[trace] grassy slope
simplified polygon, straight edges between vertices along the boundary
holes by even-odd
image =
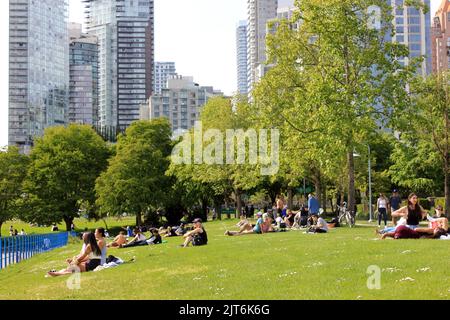
[[[0,299],[218,299],[291,299],[450,299],[450,276],[448,272],[450,242],[433,240],[375,241],[374,228],[336,229],[325,235],[311,235],[296,231],[258,236],[230,237],[223,236],[224,229],[231,228],[236,221],[227,221],[206,224],[210,242],[208,246],[188,249],[178,248],[181,238],[169,238],[169,243],[157,246],[125,249],[113,249],[108,252],[127,260],[136,257],[136,262],[100,272],[83,274],[81,280],[81,290],[68,290],[66,284],[67,278],[43,278],[48,269],[64,267],[64,259],[77,253],[80,248],[79,243],[35,257],[0,272]],[[366,272],[369,265],[377,265],[382,269],[381,290],[367,290],[367,276]],[[399,281],[407,277],[416,281]],[[416,272],[423,268],[431,268],[427,271]]]

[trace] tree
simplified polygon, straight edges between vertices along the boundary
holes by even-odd
[[[165,175],[170,162],[169,157],[172,149],[171,128],[167,119],[157,119],[150,121],[142,121],[134,122],[118,140],[115,157],[110,160],[108,169],[97,180],[95,189],[97,196],[96,203],[100,209],[100,214],[120,215],[124,213],[135,215],[137,225],[142,225],[142,214],[155,214],[164,205],[173,182],[171,178]]]
[[[1,230],[2,224],[18,215],[19,210],[18,201],[23,193],[22,184],[26,176],[27,170],[29,163],[29,157],[24,155],[20,154],[18,148],[12,147],[0,150],[0,238],[1,236]]]
[[[243,149],[247,156],[251,144],[245,135],[245,130],[252,127],[248,104],[237,98],[233,107],[231,99],[218,97],[209,100],[203,108],[201,115],[201,127],[194,128],[185,136],[179,150],[175,148],[175,155],[182,156],[177,151],[193,151],[193,154],[187,155],[183,164],[172,162],[170,171],[183,180],[190,179],[196,182],[209,185],[215,190],[222,193],[224,199],[229,191],[226,186],[230,187],[235,197],[237,213],[240,213],[242,208],[242,193],[253,188],[260,182],[260,168],[257,163],[242,162],[236,161],[236,153],[239,143],[234,143],[234,149],[227,152],[227,130],[243,130],[235,131],[236,135],[232,138],[232,142],[244,137]],[[201,136],[199,142],[201,149],[196,144],[197,136]],[[227,158],[227,154],[234,156],[232,162]],[[246,155],[244,160],[250,160]],[[215,196],[219,194],[214,191]]]
[[[106,168],[110,150],[98,134],[89,126],[73,124],[67,127],[53,127],[46,129],[43,137],[37,139],[30,156],[31,162],[24,184],[24,191],[26,195],[23,199],[23,211],[20,217],[26,221],[45,224],[58,223],[63,220],[66,224],[67,231],[69,230],[74,218],[78,217],[82,206],[88,204],[94,204],[95,200],[94,188],[96,179]]]
[[[450,142],[449,138],[450,126],[449,116],[450,106],[450,77],[448,72],[428,76],[427,78],[417,77],[411,85],[411,94],[412,98],[411,109],[404,113],[401,139],[398,143],[392,158],[394,164],[391,168],[391,173],[394,181],[400,185],[414,189],[420,189],[430,193],[437,189],[442,189],[442,183],[444,187],[446,212],[450,213]]]
[[[255,90],[255,112],[282,128],[284,138],[296,144],[301,157],[291,156],[290,167],[297,167],[307,173],[314,174],[317,187],[323,175],[328,180],[336,180],[336,168],[346,167],[346,176],[349,208],[355,208],[355,174],[354,149],[361,149],[381,124],[387,126],[399,116],[407,101],[407,84],[415,70],[415,63],[406,68],[399,62],[409,54],[407,46],[386,41],[386,35],[394,32],[392,24],[392,9],[385,0],[303,0],[296,2],[297,10],[290,21],[279,21],[276,33],[268,38],[269,64],[274,66],[262,80]],[[381,23],[372,23],[373,18]],[[293,28],[298,22],[300,27]]]

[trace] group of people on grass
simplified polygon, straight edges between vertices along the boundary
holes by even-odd
[[[245,216],[241,216],[241,221],[236,225],[239,227],[239,231],[225,231],[225,235],[230,236],[239,236],[253,234],[261,234],[279,231],[284,231],[287,229],[292,229],[309,228],[308,232],[315,233],[327,233],[329,229],[330,224],[319,215],[320,212],[319,203],[311,193],[308,200],[308,207],[302,206],[299,211],[293,211],[287,208],[282,197],[278,198],[273,209],[269,209],[267,213],[258,212],[256,215],[256,224],[251,224]]]
[[[163,243],[162,237],[179,236],[185,238],[180,247],[201,246],[208,244],[208,236],[201,219],[195,219],[190,232],[184,223],[179,226],[158,229],[150,228],[150,238],[146,237],[140,228],[134,228],[132,239],[128,241],[126,232],[122,231],[111,243],[106,244],[105,228],[97,228],[94,233],[86,232],[82,235],[83,245],[81,252],[76,256],[66,260],[68,267],[60,271],[52,270],[47,273],[51,276],[57,276],[70,274],[76,271],[83,272],[92,271],[105,264],[107,248],[117,248],[121,249],[139,246],[155,245]],[[408,204],[392,212],[392,216],[395,227],[386,227],[381,230],[376,230],[382,239],[390,238],[399,239],[417,239],[421,238],[436,239],[446,236],[449,230],[448,220],[444,215],[443,206],[437,206],[435,216],[430,216],[419,204],[417,195],[413,193],[408,198]],[[313,206],[311,211],[303,207],[298,211],[287,210],[286,215],[282,217],[283,211],[277,204],[276,218],[274,219],[275,213],[270,211],[265,213],[260,212],[256,213],[256,223],[252,225],[243,214],[237,226],[240,231],[225,231],[226,236],[240,236],[252,234],[263,234],[271,232],[282,231],[287,228],[298,228],[304,226],[312,233],[327,233],[330,227],[329,223],[319,215],[319,209]],[[421,228],[419,223],[426,218],[430,224],[425,228]],[[379,211],[380,205],[385,205],[386,211],[390,207],[395,208],[391,203],[377,203]],[[312,204],[315,198],[310,194],[309,199]]]
[[[150,229],[150,236],[148,240],[140,228],[134,228],[134,232],[132,240],[128,241],[125,231],[121,231],[119,235],[109,244],[106,243],[105,228],[99,228],[92,232],[86,232],[82,234],[83,245],[79,254],[66,260],[68,266],[60,271],[55,270],[51,270],[46,274],[53,277],[67,275],[76,272],[86,272],[93,271],[97,268],[106,264],[107,260],[107,248],[128,248],[138,246],[156,245],[162,243],[162,237],[158,229],[154,228]],[[208,240],[207,233],[202,224],[202,219],[195,219],[193,222],[193,229],[183,234],[184,242],[179,246],[186,247],[191,245],[196,246],[202,246],[207,244]]]
[[[392,212],[392,216],[395,227],[387,227],[382,230],[376,230],[377,233],[380,234],[382,239],[390,238],[399,239],[417,239],[421,238],[438,239],[444,236],[446,236],[449,231],[448,224],[448,219],[444,216],[443,207],[438,205],[435,209],[436,213],[434,217],[432,217],[418,204],[418,196],[413,193],[408,198],[408,205]],[[420,222],[427,219],[429,223],[426,228],[420,228]],[[396,222],[397,218],[400,221]]]

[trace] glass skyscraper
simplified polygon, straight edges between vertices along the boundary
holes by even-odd
[[[68,92],[69,80],[68,27],[67,23],[68,5],[66,0],[10,0],[9,14],[10,18],[9,30],[9,145],[16,145],[24,152],[29,152],[35,137],[42,135],[45,128],[50,126],[67,124],[68,111]]]
[[[243,20],[245,21],[240,21],[237,27],[236,32],[237,61],[238,92],[243,95],[248,95],[247,71],[248,67],[247,52],[247,21]]]
[[[70,76],[69,99],[69,122],[74,123],[92,125],[98,125],[98,49],[97,38],[88,34],[83,34],[81,24],[71,24],[69,29],[70,37]]]
[[[145,103],[152,93],[153,87],[152,81],[153,77],[154,51],[154,0],[83,0],[86,6],[87,31],[97,37],[99,46],[99,125],[107,127],[117,127],[122,131],[134,121],[139,120],[139,114],[140,106]]]
[[[394,22],[394,26],[396,33],[392,40],[407,45],[410,51],[410,57],[402,62],[408,64],[410,58],[422,56],[426,57],[421,66],[419,72],[424,76],[432,72],[431,34],[431,16],[430,12],[425,14],[418,9],[405,6],[405,0],[387,0],[393,8]],[[423,0],[423,1],[430,9],[430,0]]]

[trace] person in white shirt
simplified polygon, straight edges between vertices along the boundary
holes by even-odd
[[[378,221],[378,227],[381,228],[381,221],[383,217],[385,225],[387,228],[387,212],[389,201],[386,196],[382,193],[381,193],[377,201]]]
[[[310,230],[310,232],[317,233],[327,233],[328,231],[328,225],[326,221],[321,217],[320,217],[317,215],[312,215],[313,225]]]

